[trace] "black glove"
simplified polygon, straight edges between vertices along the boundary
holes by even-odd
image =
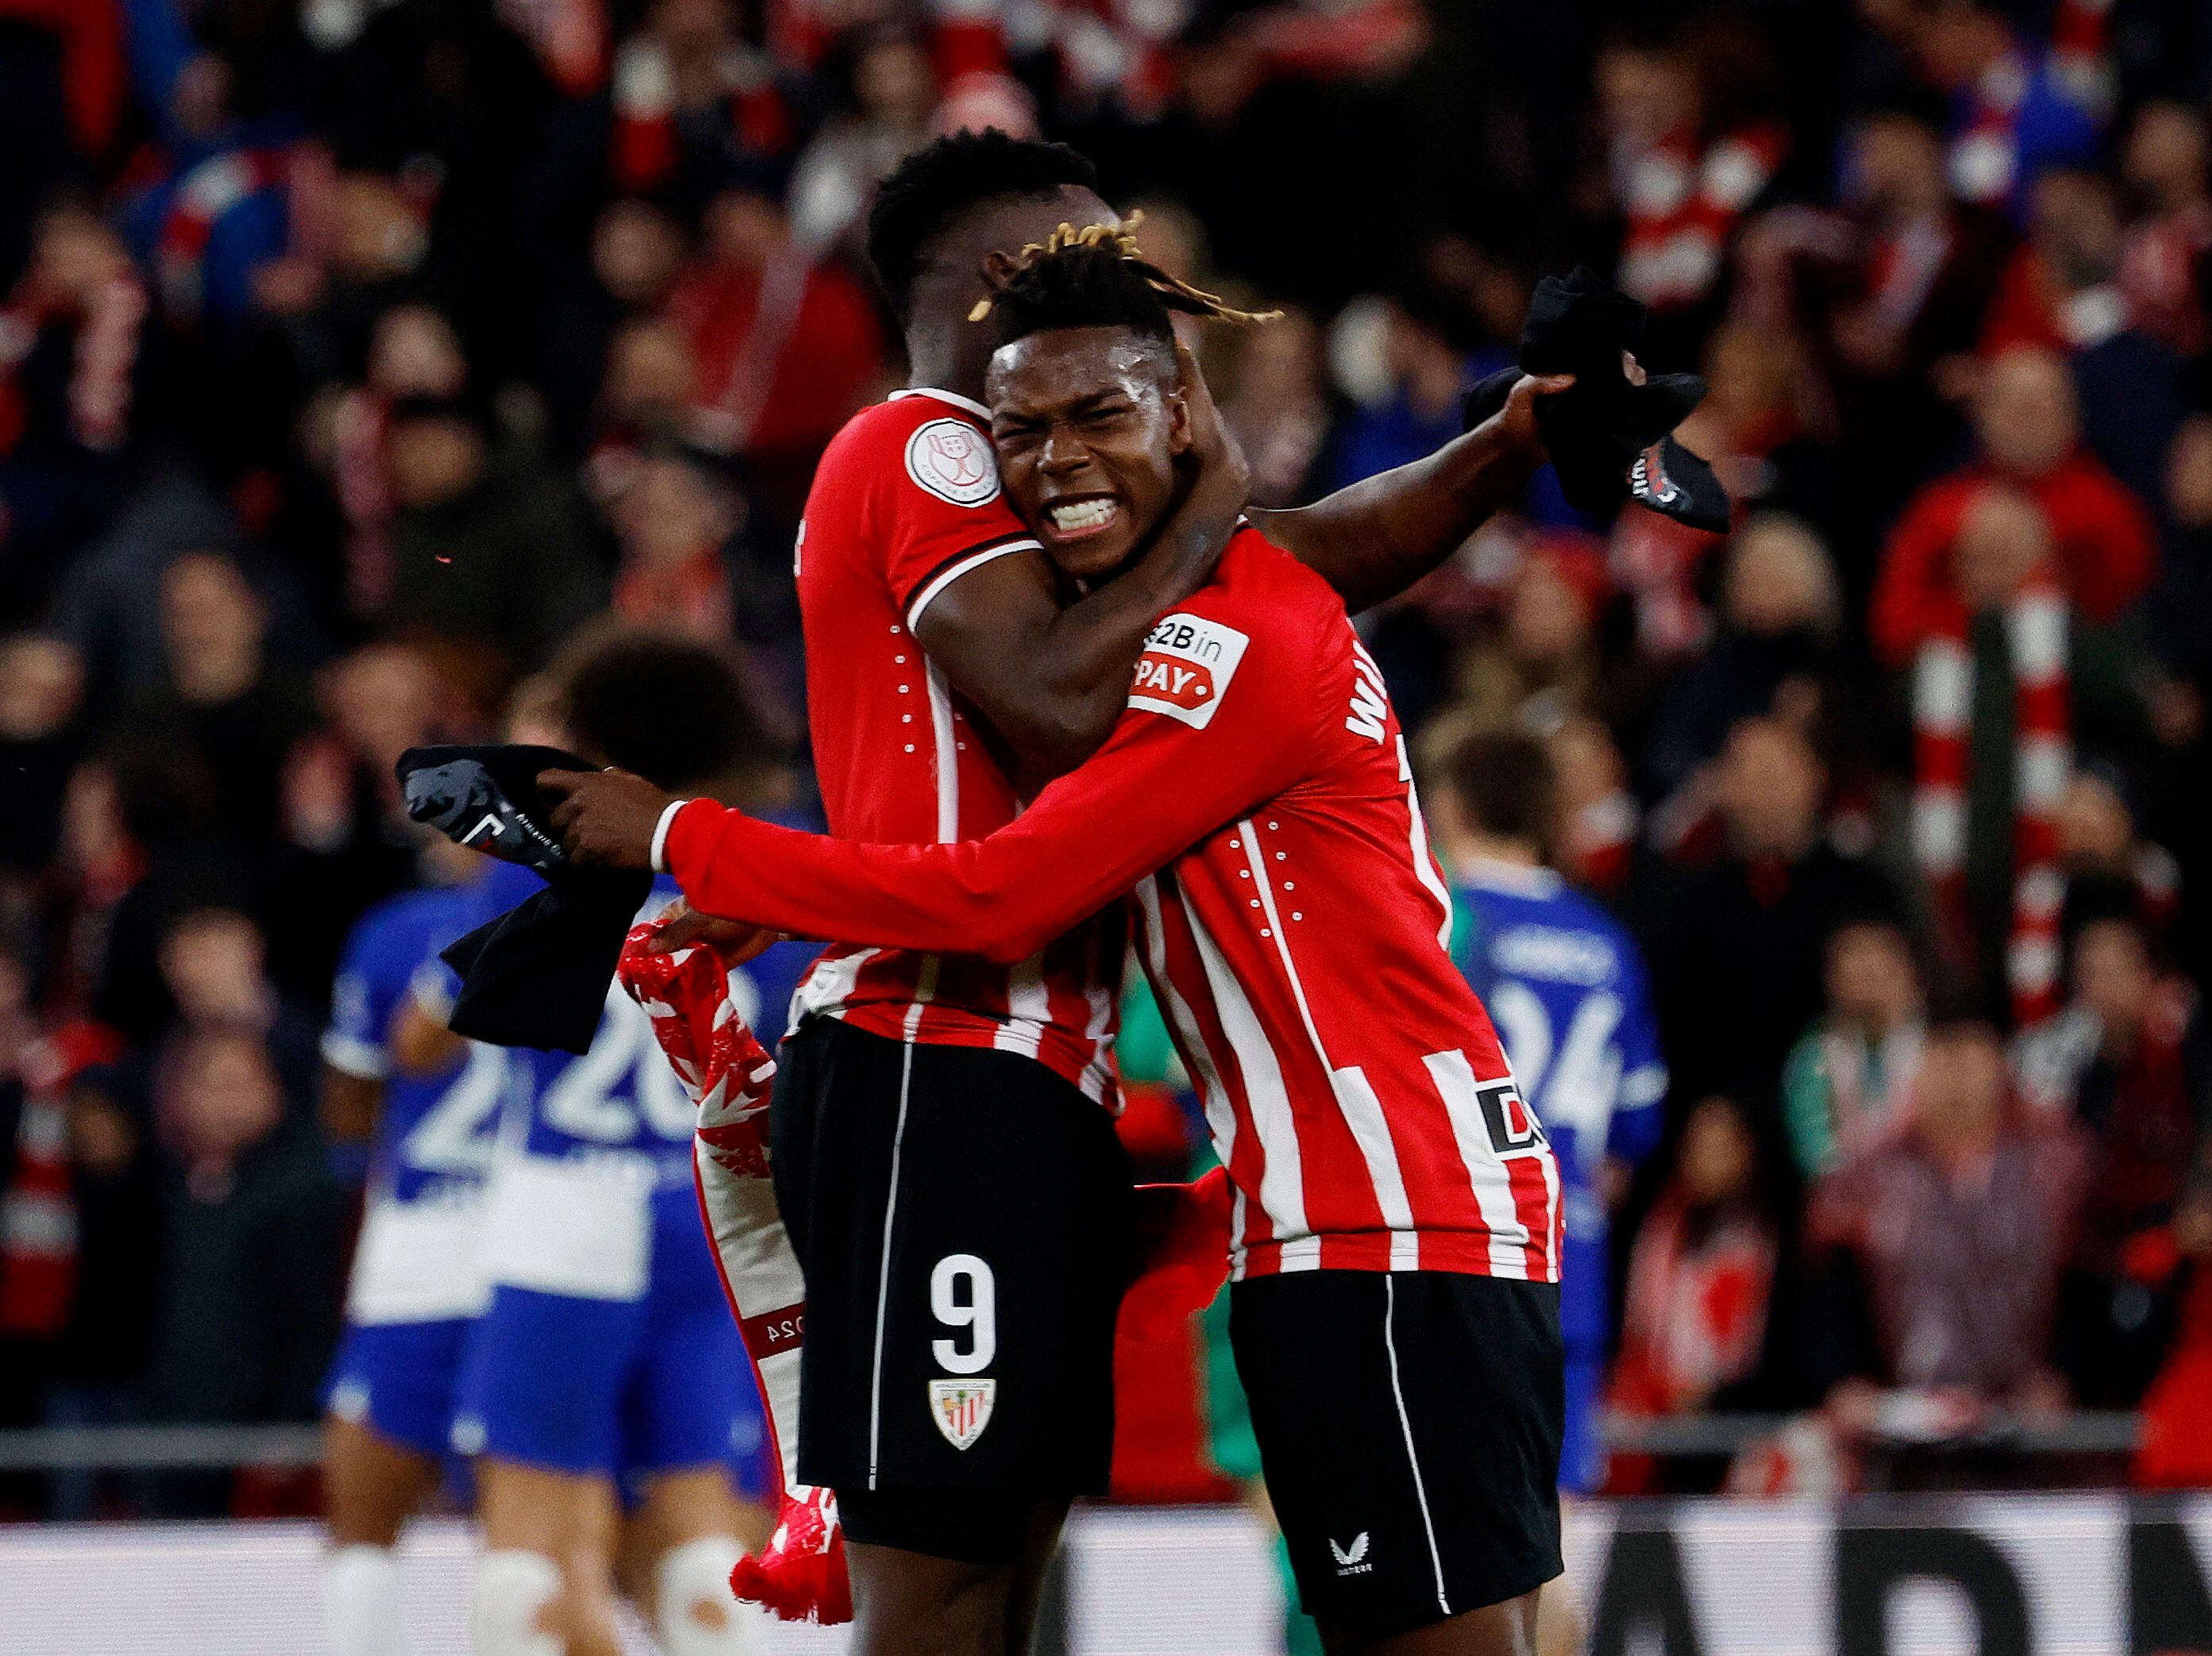
[[[568,864],[563,846],[532,819],[532,810],[550,817],[550,807],[538,792],[534,778],[544,769],[592,770],[589,761],[556,748],[513,745],[496,747],[428,747],[407,749],[396,766],[410,819],[435,828],[461,846],[547,874]],[[516,800],[529,801],[528,810]]]
[[[455,1034],[496,1045],[585,1052],[595,1038],[625,933],[648,899],[653,877],[640,871],[574,866],[541,822],[550,820],[552,804],[538,791],[535,778],[544,769],[591,770],[591,762],[562,749],[533,745],[410,748],[396,766],[411,818],[435,828],[459,844],[532,868],[548,882],[513,909],[449,944],[440,955],[463,980],[447,1024]]]
[[[1729,500],[1708,464],[1680,445],[1670,434],[1704,399],[1705,383],[1692,374],[1655,375],[1638,386],[1627,380],[1621,361],[1643,331],[1644,310],[1638,303],[1607,286],[1584,266],[1565,279],[1547,276],[1537,285],[1524,325],[1517,367],[1488,376],[1469,393],[1462,409],[1468,429],[1499,411],[1519,374],[1574,374],[1577,381],[1570,390],[1541,398],[1536,406],[1539,427],[1568,502],[1580,510],[1604,515],[1629,500],[1698,528],[1718,531],[1729,527]]]

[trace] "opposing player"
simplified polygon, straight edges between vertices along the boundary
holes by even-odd
[[[1451,874],[1455,913],[1452,954],[1487,1008],[1524,1095],[1545,1123],[1559,1168],[1564,1209],[1561,1318],[1565,1358],[1565,1407],[1560,1486],[1570,1495],[1591,1494],[1604,1483],[1605,1461],[1595,1426],[1610,1339],[1609,1223],[1635,1168],[1657,1145],[1668,1083],[1643,959],[1628,931],[1598,904],[1571,888],[1545,860],[1553,838],[1557,786],[1542,745],[1519,733],[1495,732],[1469,736],[1443,758],[1432,812],[1437,846]],[[1548,1656],[1577,1648],[1575,1603],[1564,1584],[1544,1595],[1542,1647]]]
[[[1070,1495],[1101,1486],[1111,1453],[1110,1351],[1126,1243],[1120,1234],[1128,1170],[1103,1112],[1126,919],[1117,908],[1006,965],[962,954],[833,945],[803,987],[798,1007],[811,1028],[778,1082],[826,1146],[811,1186],[783,1192],[809,1283],[801,1476],[836,1489],[850,1543],[860,1653],[999,1651],[1019,1646]],[[912,155],[879,189],[869,221],[869,255],[902,320],[912,388],[854,418],[817,469],[796,555],[813,753],[830,831],[852,840],[921,844],[978,838],[1012,821],[1024,795],[1092,753],[1113,727],[1152,623],[1206,579],[1246,493],[1199,396],[1198,449],[1212,458],[1152,525],[1147,547],[1116,579],[1085,596],[1074,590],[1003,495],[981,401],[993,335],[969,315],[1012,270],[1012,253],[1061,224],[1110,221],[1091,165],[1072,150],[988,132],[948,138]],[[1446,556],[1540,464],[1530,381],[1503,415],[1430,458],[1266,525],[1358,607],[1401,590]],[[967,1317],[981,1291],[976,1259],[993,1269],[997,1342],[988,1360],[951,1344],[939,1312]],[[1005,1385],[967,1386],[985,1367]]]
[[[1234,536],[1210,580],[1151,629],[1117,727],[1100,751],[987,840],[956,844],[859,844],[796,834],[614,774],[547,779],[568,796],[555,819],[585,860],[665,864],[701,910],[780,930],[1018,962],[1133,887],[1146,961],[1237,1189],[1231,1331],[1269,1484],[1307,1606],[1337,1652],[1522,1652],[1533,1635],[1536,1589],[1559,1572],[1556,1482],[1562,1401],[1557,1280],[1559,1176],[1540,1126],[1518,1095],[1483,1009],[1445,952],[1449,899],[1427,845],[1402,731],[1336,591],[1250,527]],[[1141,265],[1083,240],[1027,263],[999,296],[991,420],[1009,497],[1066,578],[1111,590],[1171,507],[1192,426],[1166,306]],[[931,1292],[920,1307],[886,1294],[878,1327],[931,1331],[935,1368],[884,1368],[868,1393],[807,1394],[808,1416],[872,1404],[878,1422],[936,1410],[950,1459],[974,1453],[1034,1377],[1018,1350],[1032,1299],[1001,1290],[1028,1242],[988,1212],[965,1222],[975,1241],[923,1271]],[[776,1102],[775,1177],[801,1213],[844,1146],[823,1133],[817,1086]],[[810,1017],[787,1044],[788,1071],[851,1063],[851,1032]],[[993,1203],[1023,1217],[1050,1199],[1036,1169],[998,1160]],[[913,1077],[911,1047],[893,1047],[885,1115],[896,1153]],[[915,1178],[886,1166],[894,1226],[939,1162]]]
[[[323,1039],[325,1125],[337,1141],[370,1140],[370,1184],[349,1288],[346,1325],[327,1387],[324,1473],[331,1550],[325,1561],[325,1613],[332,1647],[343,1656],[394,1656],[404,1647],[393,1546],[404,1523],[436,1492],[442,1477],[464,1341],[488,1294],[477,1259],[484,1183],[510,1068],[498,1048],[453,1041],[413,992],[426,971],[439,973],[436,951],[495,914],[485,859],[436,838],[422,853],[434,884],[375,907],[354,928],[334,987],[331,1024]]]
[[[730,1598],[728,1571],[767,1529],[765,1513],[741,1497],[737,1472],[757,1491],[765,1461],[760,1404],[697,1211],[690,1168],[694,1112],[635,1003],[611,986],[594,1043],[582,1057],[514,1049],[524,1080],[507,1117],[489,1183],[483,1256],[491,1298],[471,1339],[453,1439],[474,1458],[486,1550],[478,1569],[472,1632],[478,1656],[612,1656],[618,1647],[612,1609],[617,1590],[638,1604],[669,1656],[736,1656],[762,1649],[757,1615]],[[741,768],[758,739],[733,670],[718,652],[683,640],[623,633],[580,645],[556,666],[552,726],[517,737],[547,741],[742,798]],[[793,967],[763,956],[732,989],[745,1014],[787,991]],[[537,877],[499,864],[507,907]],[[684,706],[681,720],[648,720],[643,714],[665,696]]]

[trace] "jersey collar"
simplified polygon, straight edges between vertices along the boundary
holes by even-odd
[[[979,421],[988,425],[989,421],[989,410],[983,404],[953,392],[935,387],[909,387],[891,391],[887,400],[898,400],[913,397],[924,397],[936,399],[968,412]]]

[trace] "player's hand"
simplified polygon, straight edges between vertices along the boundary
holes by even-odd
[[[679,902],[672,910],[672,918],[647,943],[647,953],[670,954],[696,944],[709,948],[727,966],[739,965],[751,960],[783,938],[783,934],[744,922],[703,913]]]
[[[569,857],[579,864],[649,870],[653,840],[661,816],[675,798],[634,773],[611,768],[599,773],[547,770],[536,778],[538,789],[557,800],[550,826],[559,835]]]
[[[1502,433],[1516,448],[1524,448],[1540,452],[1543,440],[1537,420],[1538,398],[1567,391],[1577,382],[1574,374],[1535,376],[1522,374],[1509,391],[1504,406],[1492,418]]]

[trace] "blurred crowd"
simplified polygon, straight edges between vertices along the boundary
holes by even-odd
[[[1764,0],[1686,7],[1385,0],[0,0],[0,1422],[311,1419],[337,1317],[360,1159],[317,1115],[318,1043],[340,943],[366,906],[425,877],[391,773],[408,744],[486,737],[517,685],[600,616],[734,642],[801,805],[809,794],[789,548],[815,456],[846,416],[901,381],[896,337],[854,246],[873,182],[933,134],[990,124],[1083,147],[1160,261],[1200,284],[1285,307],[1280,324],[1200,341],[1208,377],[1267,505],[1291,505],[1425,453],[1458,433],[1463,391],[1510,357],[1533,281],[1586,262],[1650,307],[1643,360],[1711,382],[1686,433],[1738,500],[1731,534],[1574,513],[1547,474],[1417,591],[1361,623],[1431,762],[1468,733],[1511,729],[1543,744],[1562,799],[1553,860],[1640,940],[1673,1083],[1658,1149],[1612,1180],[1621,1307],[1612,1402],[1630,1413],[1816,1409],[1823,1435],[1693,1476],[1770,1488],[1881,1473],[1881,1445],[2083,1406],[2152,1409],[2144,1477],[2199,1477],[2212,1356],[2203,981],[2212,961],[2206,701],[2212,646],[2212,17],[2171,0]],[[1620,1488],[1686,1476],[1622,1458]]]

